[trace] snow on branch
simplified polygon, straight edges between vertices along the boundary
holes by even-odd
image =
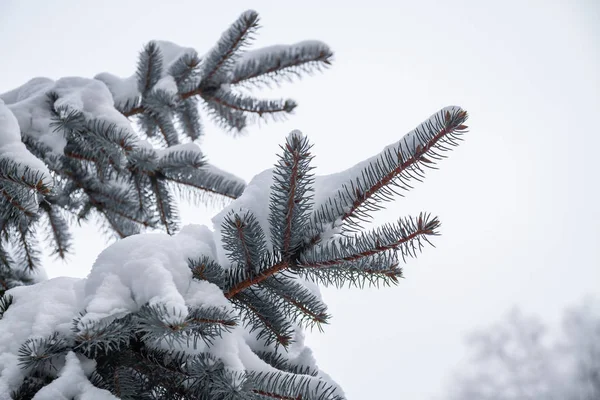
[[[327,63],[332,53],[324,44],[315,42],[266,48],[245,56],[245,51],[258,27],[258,14],[251,10],[242,13],[222,35],[215,46],[204,55],[191,48],[165,41],[151,40],[140,53],[135,74],[124,79],[108,73],[100,73],[92,79],[73,77],[59,79],[35,78],[15,89],[0,95],[0,219],[6,220],[10,226],[27,225],[18,229],[33,239],[35,231],[49,232],[47,238],[61,258],[69,251],[68,225],[63,223],[60,209],[82,221],[96,214],[109,234],[124,237],[141,232],[145,228],[163,228],[173,234],[178,228],[176,194],[198,201],[238,198],[246,186],[244,181],[208,164],[197,146],[185,147],[203,135],[203,113],[227,130],[242,133],[248,125],[260,119],[280,120],[295,110],[296,103],[289,99],[266,100],[255,97],[231,84],[260,79],[264,75],[273,80],[275,73],[301,69],[317,63]],[[186,148],[186,152],[163,156],[160,147],[179,149]],[[21,257],[31,268],[35,257]],[[26,254],[35,252],[32,241]],[[36,229],[42,224],[51,225],[46,229]],[[40,202],[49,206],[40,211]]]
[[[305,41],[290,45],[277,45],[246,52],[240,58],[233,69],[231,84],[247,86],[269,86],[273,83],[279,83],[283,80],[290,81],[303,75],[318,71],[331,65],[333,53],[327,45],[318,41]]]
[[[311,143],[297,130],[288,136],[275,167],[254,177],[244,193],[213,218],[213,230],[203,226],[186,226],[176,234],[143,234],[131,236],[108,247],[97,259],[87,279],[55,279],[32,286],[10,289],[0,302],[0,391],[20,390],[30,382],[34,372],[41,369],[60,378],[69,370],[64,363],[74,352],[81,361],[95,360],[91,381],[117,394],[123,379],[132,391],[151,383],[153,390],[181,390],[199,396],[213,390],[260,394],[277,398],[303,398],[344,399],[337,385],[320,372],[314,362],[294,360],[309,351],[302,343],[302,327],[323,327],[330,318],[315,283],[353,286],[397,284],[401,271],[399,265],[408,256],[415,256],[438,230],[440,221],[426,213],[372,230],[339,237],[323,235],[318,243],[313,242],[314,227],[308,223],[314,208],[313,197],[335,196],[325,204],[339,203],[348,178],[353,179],[356,175],[346,173],[313,179]],[[356,166],[351,172],[374,168],[369,200],[375,204],[384,200],[374,192],[415,163],[423,163],[451,132],[462,131],[466,113],[457,107],[448,108],[416,130],[384,153]],[[135,169],[154,181],[173,170],[205,169],[202,155],[193,151],[194,145],[177,145],[161,152],[147,150],[155,158],[146,171],[141,159]],[[392,150],[400,161],[396,166],[381,163],[381,157],[389,157]],[[117,201],[106,196],[104,202]],[[52,302],[51,310],[42,306]],[[14,366],[20,361],[24,369]]]
[[[312,241],[317,242],[320,236],[328,230],[341,224],[346,229],[352,230],[360,228],[360,222],[370,220],[369,212],[383,208],[383,203],[392,199],[394,195],[410,189],[413,180],[420,181],[424,178],[425,168],[434,168],[436,162],[445,157],[444,153],[457,146],[467,128],[464,124],[467,118],[467,112],[458,107],[450,106],[439,111],[406,135],[398,142],[386,147],[381,153],[343,172],[327,177],[317,177],[317,182],[324,187],[328,187],[332,190],[325,190],[315,196],[315,210],[311,218],[311,228],[314,234]]]

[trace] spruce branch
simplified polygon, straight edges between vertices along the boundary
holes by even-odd
[[[263,280],[260,287],[273,294],[273,301],[282,305],[282,309],[287,316],[293,320],[311,327],[316,325],[321,331],[321,324],[326,324],[330,317],[327,313],[327,307],[321,300],[302,284],[290,278],[280,275]]]
[[[23,264],[29,272],[33,272],[38,268],[41,261],[41,255],[37,238],[34,231],[34,223],[25,219],[23,218],[15,229],[13,241],[13,247],[17,256],[22,266]]]
[[[189,194],[193,195],[196,194],[200,197],[207,194],[211,195],[215,194],[226,198],[235,199],[241,195],[245,187],[244,183],[220,173],[216,170],[205,165],[204,167],[198,169],[166,170],[160,174],[159,179],[176,184],[173,188],[183,194],[182,190],[187,189],[194,189]]]
[[[224,130],[232,132],[241,132],[247,125],[248,115],[242,110],[231,107],[218,101],[205,101],[203,104],[206,112],[210,118]],[[211,98],[206,96],[202,99],[209,99]]]
[[[279,114],[284,113],[291,113],[297,105],[293,100],[259,100],[249,96],[245,96],[239,93],[228,90],[219,89],[206,100],[211,101],[238,111],[245,113],[254,113],[261,117],[269,115],[274,117]]]
[[[352,237],[343,237],[331,240],[325,243],[315,245],[302,254],[300,268],[317,268],[328,267],[358,260],[392,250],[399,250],[403,257],[408,256],[415,256],[415,252],[423,247],[422,241],[428,241],[427,236],[438,235],[437,230],[440,224],[438,218],[432,218],[428,213],[422,213],[416,218],[409,218],[400,219],[396,225],[387,224],[370,232],[357,234]]]
[[[162,55],[160,49],[154,41],[150,41],[144,48],[140,54],[137,71],[136,71],[139,92],[145,95],[154,87],[162,75],[163,63]]]
[[[390,200],[397,190],[407,190],[411,188],[409,182],[413,180],[421,180],[424,174],[424,168],[432,168],[437,161],[445,157],[442,153],[457,145],[467,127],[463,124],[467,118],[467,112],[457,107],[448,107],[435,114],[402,139],[399,143],[386,149],[359,171],[352,172],[353,177],[331,198],[315,211],[311,219],[311,228],[315,234],[311,239],[312,243],[318,242],[320,233],[324,227],[341,221],[348,230],[359,229],[361,221],[370,220],[369,212],[381,209],[381,203]]]
[[[178,214],[172,196],[171,192],[163,180],[160,180],[155,176],[150,177],[151,186],[155,196],[160,220],[168,234],[174,234],[178,229]]]
[[[214,284],[222,289],[225,287],[226,277],[223,268],[218,263],[206,256],[203,256],[197,259],[188,259],[188,267],[191,269],[193,278],[197,280],[204,280]]]
[[[271,189],[269,222],[274,249],[280,252],[288,259],[302,245],[303,239],[302,233],[307,225],[309,217],[309,211],[312,206],[312,185],[314,181],[312,176],[310,162],[313,158],[310,152],[311,147],[307,138],[302,136],[299,131],[294,131],[287,138],[283,151],[273,173],[274,181]]]
[[[186,52],[172,64],[169,69],[169,73],[174,79],[180,91],[185,92],[190,83],[196,80],[200,73],[201,60],[196,51]]]
[[[202,121],[199,112],[198,98],[190,98],[181,101],[178,105],[175,111],[175,117],[177,121],[182,128],[183,132],[192,140],[196,140],[202,136],[203,130]]]
[[[95,358],[102,354],[106,355],[112,352],[117,352],[128,346],[130,339],[130,330],[132,326],[132,320],[130,315],[112,320],[105,320],[83,323],[81,321],[85,313],[81,313],[78,317],[73,320],[72,329],[74,335],[74,345],[73,350],[86,356],[91,358]]]
[[[292,361],[284,357],[282,353],[271,351],[259,351],[254,353],[262,360],[273,367],[284,372],[286,372],[294,374],[307,375],[315,377],[318,375],[318,370],[308,365],[298,364],[295,363],[296,360]]]
[[[251,275],[258,273],[260,269],[263,259],[263,255],[266,251],[266,243],[264,233],[258,222],[252,213],[248,211],[241,216],[233,211],[225,217],[222,235],[223,246],[227,253],[229,259],[235,266],[240,267],[245,270],[246,274]]]
[[[45,338],[28,339],[19,349],[18,354],[18,361],[21,368],[41,372],[45,371],[49,369],[58,370],[54,364],[57,357],[64,355],[68,350],[68,342],[57,333],[55,333]]]
[[[374,286],[378,287],[381,285],[387,286],[396,285],[402,276],[402,270],[399,266],[399,261],[396,252],[385,252],[370,256],[361,258],[354,261],[346,261],[326,267],[316,268],[312,267],[304,269],[301,265],[293,271],[308,280],[326,286],[333,286],[339,288],[346,286],[351,287],[363,288],[366,286]]]
[[[253,392],[267,399],[288,400],[343,400],[344,398],[339,394],[337,387],[320,379],[304,375],[296,375],[280,372],[255,372],[250,373],[249,380],[254,384]]]
[[[34,216],[38,207],[38,196],[43,197],[51,192],[51,188],[48,183],[44,181],[42,173],[31,169],[27,166],[23,166],[8,158],[2,158],[0,161],[0,193],[3,197],[0,197],[0,218],[7,219],[16,219],[22,216],[30,218]]]
[[[55,205],[45,202],[40,203],[40,208],[46,216],[48,223],[47,225],[48,229],[47,240],[54,244],[54,249],[53,254],[57,255],[60,259],[65,259],[67,253],[69,253],[71,248],[71,236],[68,229],[68,224],[62,214],[62,210]]]
[[[272,297],[257,288],[249,288],[237,294],[236,297],[231,299],[232,302],[244,316],[243,320],[249,328],[250,332],[258,331],[256,338],[264,341],[267,346],[274,344],[286,348],[291,344],[293,337],[293,328],[289,320],[279,312],[278,305],[272,302]]]
[[[248,277],[242,280],[237,281],[236,283],[230,286],[225,294],[225,298],[231,299],[246,289],[247,289],[262,282],[266,279],[290,267],[290,263],[287,261],[281,261],[268,268],[262,270],[260,274]]]
[[[253,86],[258,87],[265,86],[269,87],[272,82],[278,84],[282,80],[292,81],[294,79],[330,66],[333,58],[333,52],[326,44],[316,41],[308,41],[289,45],[280,45],[247,52],[240,58],[233,68],[231,81],[231,85],[242,85],[248,87]]]
[[[216,337],[220,337],[225,332],[229,332],[237,323],[237,319],[231,315],[231,312],[218,307],[201,307],[189,308],[187,317],[179,314],[173,315],[173,311],[164,306],[165,305],[145,305],[135,314],[138,326],[137,331],[142,342],[157,343],[163,340],[171,346],[175,342],[190,344],[196,349],[200,339],[209,346]]]
[[[8,294],[0,293],[0,320],[2,319],[4,314],[8,309],[13,302],[14,299],[12,295]]]
[[[258,22],[259,18],[258,13],[252,10],[248,10],[240,15],[238,19],[224,32],[214,48],[204,57],[203,62],[201,76],[203,81],[209,83],[220,81],[221,76],[228,73],[239,56],[239,50],[248,44],[248,41],[258,28]]]

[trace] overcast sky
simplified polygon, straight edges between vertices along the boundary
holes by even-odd
[[[210,124],[201,145],[211,162],[247,180],[275,163],[278,146],[291,129],[300,129],[314,142],[318,175],[340,171],[380,151],[443,106],[455,104],[469,110],[471,131],[463,144],[416,188],[375,216],[376,225],[425,210],[441,217],[443,235],[417,260],[409,260],[400,286],[378,290],[324,290],[324,296],[334,317],[323,333],[308,334],[308,343],[315,351],[320,366],[342,385],[350,399],[429,399],[443,393],[445,379],[464,355],[463,336],[472,329],[496,321],[514,304],[551,322],[558,319],[563,308],[589,293],[600,293],[600,194],[598,172],[600,94],[600,9],[597,1],[356,1],[105,1],[48,1],[0,0],[0,94],[36,77],[92,76],[105,71],[126,77],[135,71],[137,54],[150,39],[168,40],[205,52],[243,10],[252,7],[262,16],[262,27],[255,46],[319,39],[328,43],[336,53],[336,62],[330,70],[263,96],[287,96],[300,102],[295,114],[285,122],[251,127],[247,135],[236,139]],[[107,242],[95,226],[76,229],[76,254],[66,263],[48,262],[48,276],[85,276]],[[217,207],[183,207],[183,222],[208,224]]]

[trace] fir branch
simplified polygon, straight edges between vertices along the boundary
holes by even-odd
[[[8,294],[1,293],[0,296],[0,320],[2,319],[4,314],[12,304],[14,299],[12,295]]]
[[[214,173],[214,169],[203,168],[192,170],[188,169],[181,171],[164,171],[160,178],[178,185],[174,188],[181,191],[185,188],[190,188],[205,193],[214,194],[233,199],[237,198],[244,192],[245,184],[236,179],[231,179],[227,176],[218,173]]]
[[[167,146],[170,147],[179,144],[178,134],[172,121],[170,116],[166,115],[163,113],[156,113],[158,114],[153,114],[153,118]]]
[[[180,91],[186,91],[186,86],[188,86],[190,82],[194,82],[199,74],[199,68],[201,64],[201,60],[195,50],[191,52],[186,52],[173,63],[169,69],[169,73],[174,79]]]
[[[292,341],[293,328],[289,321],[280,313],[277,305],[270,301],[270,296],[255,288],[248,288],[231,299],[232,303],[236,306],[244,316],[243,320],[248,327],[251,333],[257,330],[257,340],[264,340],[265,344],[268,346],[274,343],[276,347],[280,345],[287,348]]]
[[[1,239],[0,240],[0,267],[2,267],[6,269],[11,269],[15,264],[14,265],[15,262],[8,249],[5,248],[4,244],[5,240]]]
[[[189,308],[187,317],[179,314],[174,315],[163,305],[145,305],[136,314],[136,319],[138,326],[136,330],[143,342],[157,343],[162,340],[166,341],[170,346],[174,343],[184,343],[188,346],[192,345],[195,350],[198,346],[198,341],[201,340],[208,345],[212,344],[214,338],[219,337],[225,332],[230,332],[233,327],[237,325],[237,321],[228,310],[218,307],[203,307]]]
[[[110,229],[107,229],[107,234],[112,232],[116,234],[117,238],[121,239],[132,235],[140,233],[140,229],[138,225],[138,221],[133,220],[127,216],[120,213],[116,213],[108,209],[104,206],[103,208],[99,208],[96,206],[98,212],[103,216],[105,221],[107,222]]]
[[[248,377],[253,385],[253,392],[265,398],[281,400],[310,400],[314,399],[325,400],[344,400],[337,387],[318,378],[304,375],[297,375],[280,372],[250,372]]]
[[[218,263],[206,256],[203,256],[198,259],[188,259],[188,267],[191,269],[193,278],[199,280],[204,280],[214,284],[223,289],[225,286],[225,282],[226,278],[222,267]]]
[[[254,114],[259,117],[265,118],[266,117],[276,118],[282,116],[286,113],[291,113],[297,105],[293,100],[260,100],[249,96],[245,96],[239,93],[236,93],[230,90],[219,89],[204,98],[208,103],[216,103],[220,106],[215,108],[215,110],[223,110],[224,107],[246,114]],[[227,114],[223,113],[222,117],[227,119]]]
[[[197,98],[189,98],[179,102],[175,111],[175,117],[185,134],[193,141],[201,137],[203,132],[203,128],[198,108],[199,107]]]
[[[62,210],[58,207],[47,202],[42,202],[40,205],[40,209],[45,213],[48,223],[48,238],[54,245],[54,250],[52,254],[55,254],[62,259],[64,259],[71,249],[71,239],[72,239],[67,222],[62,215]]]
[[[310,162],[312,158],[310,151],[311,146],[306,138],[298,131],[294,131],[288,137],[283,151],[273,173],[274,182],[271,188],[269,223],[274,248],[288,258],[302,245],[304,239],[302,234],[309,219],[309,211],[312,206],[312,185],[314,181],[311,172]]]
[[[260,274],[253,276],[247,277],[241,280],[235,280],[233,285],[231,285],[225,294],[225,298],[232,299],[243,291],[247,289],[284,270],[291,267],[288,261],[283,260],[267,268],[262,270]]]
[[[353,237],[342,237],[311,247],[301,255],[300,268],[315,268],[328,267],[358,260],[392,250],[399,250],[403,256],[414,256],[416,250],[422,249],[422,240],[428,241],[426,236],[438,235],[437,230],[440,224],[438,218],[432,218],[429,214],[421,213],[418,218],[409,218],[400,219],[395,226],[387,224],[371,232],[358,234]]]
[[[255,353],[261,360],[275,368],[285,372],[294,374],[307,375],[315,377],[319,374],[319,370],[309,365],[295,364],[296,360],[291,360],[284,357],[282,353],[270,351],[259,351]]]
[[[161,181],[155,176],[150,177],[151,186],[155,196],[157,209],[158,208],[160,220],[168,234],[173,234],[178,230],[177,211],[169,189],[162,179]]]
[[[264,233],[258,222],[252,213],[248,211],[241,216],[232,210],[225,218],[222,228],[222,236],[223,246],[231,262],[245,270],[248,275],[259,273],[262,262],[263,255],[266,251],[266,242]]]
[[[51,375],[34,371],[26,376],[23,381],[17,389],[11,392],[11,399],[16,400],[29,400],[33,399],[36,394],[45,386],[51,383],[56,377]]]
[[[32,136],[24,135],[22,137],[22,141],[26,146],[28,151],[34,155],[37,158],[44,161],[44,162],[48,167],[51,171],[58,175],[62,175],[63,161],[63,155],[55,153],[50,147],[38,140],[31,137]]]
[[[294,77],[299,77],[303,74],[308,74],[330,66],[333,58],[333,53],[327,45],[321,42],[311,41],[288,45],[281,45],[263,48],[258,50],[245,53],[236,64],[232,71],[231,85],[239,84],[249,86],[265,86],[269,87],[272,82],[278,84],[282,80],[292,81]]]
[[[22,219],[18,224],[15,230],[16,235],[13,240],[14,245],[13,246],[21,264],[26,266],[26,269],[30,272],[32,272],[39,268],[41,260],[40,256],[39,245],[34,230],[34,223]]]
[[[0,214],[0,218],[9,219],[13,219],[20,215],[32,217],[37,210],[37,195],[44,196],[51,192],[50,186],[45,182],[43,173],[32,169],[7,158],[2,158],[0,161],[0,194],[2,194],[4,203]]]
[[[162,68],[163,58],[159,47],[154,41],[150,41],[144,48],[139,57],[138,66],[136,74],[138,82],[138,90],[145,96],[155,85],[162,76]]]
[[[35,338],[29,339],[21,345],[18,351],[18,363],[21,368],[41,372],[51,369],[57,370],[54,361],[60,356],[64,355],[68,350],[68,344],[66,340],[58,335],[57,332],[45,338]]]
[[[242,131],[247,125],[247,114],[243,111],[223,104],[217,101],[208,101],[212,98],[208,96],[203,96],[205,102],[203,103],[206,112],[212,120],[223,129],[229,131]]]
[[[129,345],[131,331],[135,326],[130,315],[112,320],[108,319],[92,322],[82,323],[81,320],[85,313],[83,313],[73,320],[72,329],[75,336],[73,350],[86,356],[91,358],[95,358],[102,354],[107,355],[112,352],[118,352]]]
[[[193,170],[201,168],[207,165],[206,160],[202,153],[200,151],[184,150],[170,150],[169,152],[161,157],[156,168],[162,172],[170,171],[177,172],[181,170]]]
[[[382,284],[386,286],[394,285],[398,283],[398,278],[402,278],[402,270],[399,266],[398,258],[395,252],[386,252],[360,258],[354,261],[346,261],[326,267],[312,267],[304,268],[301,264],[293,271],[308,280],[315,282],[324,286],[334,286],[340,288],[345,286],[362,288],[367,285],[379,287]]]
[[[326,324],[330,317],[327,313],[327,306],[314,294],[310,290],[300,283],[285,276],[280,275],[278,276],[273,276],[261,282],[260,287],[272,293],[274,297],[273,301],[282,305],[281,310],[292,320],[311,327],[316,325],[321,330],[321,324]]]
[[[258,14],[252,10],[248,10],[240,15],[240,16],[223,34],[213,49],[204,57],[201,72],[202,81],[207,83],[220,81],[225,74],[232,68],[239,54],[239,50],[246,45],[258,27]]]
[[[353,177],[337,193],[314,212],[311,221],[311,228],[313,235],[311,242],[317,242],[320,234],[326,226],[333,224],[338,220],[345,223],[347,228],[358,228],[361,221],[370,219],[368,212],[381,208],[380,203],[387,201],[395,194],[394,187],[405,191],[411,187],[408,182],[414,179],[420,180],[424,172],[423,167],[432,167],[436,161],[444,157],[441,153],[455,146],[467,127],[463,124],[467,118],[467,112],[457,107],[450,107],[440,111],[403,138],[398,144],[385,150],[360,171],[352,173]]]

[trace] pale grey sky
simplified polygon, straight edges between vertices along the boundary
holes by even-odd
[[[441,217],[443,235],[417,260],[410,260],[404,271],[406,278],[398,287],[375,290],[324,290],[324,296],[334,317],[324,333],[310,333],[307,340],[315,352],[320,366],[342,385],[350,399],[397,398],[420,400],[443,394],[444,381],[464,354],[462,336],[473,328],[493,322],[515,304],[550,321],[557,320],[563,307],[579,300],[584,294],[600,292],[600,223],[597,150],[600,144],[597,120],[600,109],[600,8],[596,1],[291,1],[53,1],[1,0],[0,5],[0,92],[8,91],[33,77],[93,76],[103,70],[122,76],[134,73],[138,51],[151,39],[169,40],[205,52],[239,13],[250,7],[260,12],[263,25],[255,46],[319,39],[328,43],[336,53],[336,62],[329,71],[263,95],[292,97],[300,103],[295,115],[284,122],[252,127],[244,137],[234,139],[210,124],[201,146],[213,163],[246,179],[274,164],[279,145],[290,130],[300,128],[315,143],[317,174],[338,172],[380,151],[443,106],[454,104],[467,108],[471,116],[466,141],[416,188],[375,216],[376,224],[425,210]],[[106,242],[94,226],[77,229],[76,253],[68,263],[47,263],[49,276],[85,276]],[[183,211],[184,221],[208,224],[217,207],[185,207]]]

